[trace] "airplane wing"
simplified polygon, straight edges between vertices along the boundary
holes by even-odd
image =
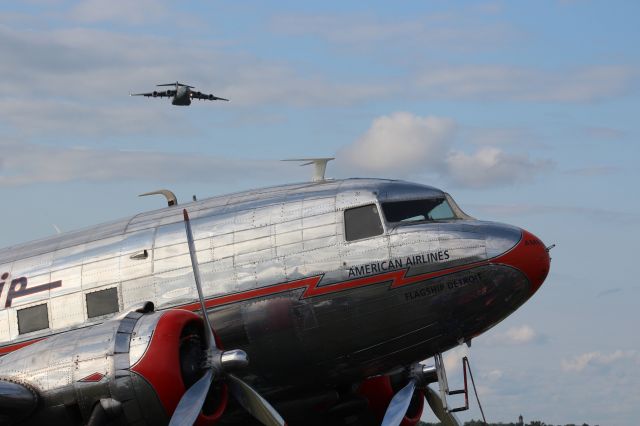
[[[191,92],[191,98],[193,99],[206,100],[218,100],[229,101],[228,99],[224,98],[218,97],[212,94],[205,94],[201,92],[197,91],[198,92]]]
[[[176,91],[174,90],[166,90],[164,91],[156,91],[144,93],[140,93],[132,94],[130,92],[130,96],[135,96],[156,97],[171,97],[175,96]]]

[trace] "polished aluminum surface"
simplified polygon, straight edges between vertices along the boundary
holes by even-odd
[[[147,399],[137,397],[129,369],[133,363],[129,352],[134,345],[140,353],[145,351],[151,336],[149,327],[139,327],[145,323],[155,324],[160,314],[152,313],[146,315],[133,311],[120,318],[107,321],[101,324],[55,335],[11,353],[0,358],[0,385],[5,378],[35,389],[41,400],[38,410],[22,424],[37,425],[45,421],[49,424],[73,424],[73,411],[86,420],[92,415],[96,403],[104,400],[106,414],[108,418],[121,413],[124,421],[132,424],[143,421],[154,425],[154,411]],[[61,411],[57,408],[63,405],[74,408]],[[132,335],[136,335],[137,342],[132,343]]]
[[[396,181],[354,179],[314,184],[299,184],[233,194],[189,204],[198,258],[202,272],[205,297],[252,289],[324,273],[323,284],[349,279],[349,266],[386,258],[389,254],[388,241],[383,237],[348,243],[344,242],[341,209],[381,200],[437,195],[442,193],[430,187]],[[21,341],[104,321],[108,316],[88,319],[83,297],[89,292],[114,287],[118,288],[120,310],[147,300],[153,301],[160,309],[196,300],[187,248],[179,208],[167,208],[98,226],[0,250],[0,274],[6,271],[11,279],[27,276],[29,288],[59,280],[63,283],[57,288],[16,298],[11,306],[0,311],[0,344]],[[49,302],[50,328],[25,335],[18,334],[16,310],[44,302]],[[411,252],[407,235],[392,240],[392,255],[404,255],[397,246],[403,246],[406,253]],[[148,257],[131,257],[144,249],[149,253]],[[0,294],[0,306],[4,306],[7,290]]]
[[[515,267],[489,261],[508,252],[522,240],[522,230],[502,224],[477,221],[465,215],[462,219],[405,225],[389,224],[382,218],[383,235],[345,242],[343,210],[360,206],[385,202],[444,196],[444,192],[432,187],[400,181],[368,179],[352,179],[288,185],[242,192],[153,211],[98,226],[0,250],[0,275],[5,288],[0,294],[0,348],[9,351],[17,344],[49,337],[0,359],[0,380],[6,366],[40,390],[63,394],[82,378],[98,370],[110,378],[126,372],[121,368],[142,358],[158,318],[155,314],[141,316],[129,337],[114,337],[121,322],[108,320],[118,314],[87,318],[86,293],[117,287],[120,313],[149,300],[160,310],[178,307],[200,310],[181,210],[189,209],[204,298],[218,338],[225,348],[244,349],[252,363],[240,376],[267,397],[286,398],[313,382],[330,389],[402,368],[446,350],[485,331],[514,311],[532,295],[529,277]],[[18,331],[17,310],[47,302],[50,328],[20,335]],[[124,396],[146,385],[134,376],[113,387]],[[28,288],[47,289],[42,291],[23,291],[17,286],[10,301],[7,293],[14,280],[28,279]],[[142,418],[147,414],[125,404],[125,411]],[[79,411],[88,416],[90,407],[80,403]],[[80,360],[77,366],[71,363],[76,355]],[[46,286],[60,280],[58,288]]]
[[[194,423],[203,408],[207,396],[214,380],[225,379],[237,401],[252,415],[266,425],[284,425],[282,418],[272,406],[249,385],[245,383],[240,379],[227,372],[228,368],[248,367],[248,358],[246,352],[240,349],[229,350],[224,352],[217,347],[210,318],[205,314],[204,322],[205,352],[207,360],[205,364],[206,371],[204,375],[183,394],[171,418],[170,425],[189,425]],[[190,220],[187,210],[183,209],[185,231],[193,273],[194,282],[198,295],[198,302],[203,314],[207,311],[202,290],[199,267]]]
[[[248,357],[245,351],[237,349],[232,350],[221,352],[220,359],[220,364],[223,369],[230,371],[245,368],[249,365]]]

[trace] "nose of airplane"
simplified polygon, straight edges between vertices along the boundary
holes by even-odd
[[[548,274],[550,266],[550,256],[545,246],[540,239],[531,233],[525,230],[521,230],[521,237],[518,243],[510,250],[494,259],[493,263],[503,263],[519,270],[526,275],[530,283],[531,296],[538,290],[546,278]]]

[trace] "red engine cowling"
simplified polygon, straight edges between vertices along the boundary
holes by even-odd
[[[381,422],[383,419],[388,406],[396,391],[393,387],[389,376],[379,376],[368,379],[362,383],[358,391],[362,395],[369,401],[369,407],[372,412]],[[424,395],[422,390],[416,390],[413,396],[406,414],[400,426],[414,426],[419,423],[424,407]]]
[[[167,414],[171,415],[176,408],[181,398],[188,388],[200,378],[203,350],[203,319],[191,311],[174,309],[164,312],[158,321],[147,349],[142,357],[131,367],[132,371],[142,376],[151,384],[158,396]],[[196,424],[201,425],[208,425],[216,423],[224,412],[228,399],[228,389],[224,383],[219,386],[213,386]]]

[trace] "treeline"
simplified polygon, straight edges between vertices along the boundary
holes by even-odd
[[[472,420],[464,423],[464,426],[591,426],[587,423],[579,424],[570,424],[560,425],[548,424],[544,422],[536,420],[527,423],[521,424],[516,422],[506,423],[485,423],[479,420]],[[417,426],[442,426],[442,423],[434,423],[420,422]],[[592,426],[598,426],[597,424]]]

